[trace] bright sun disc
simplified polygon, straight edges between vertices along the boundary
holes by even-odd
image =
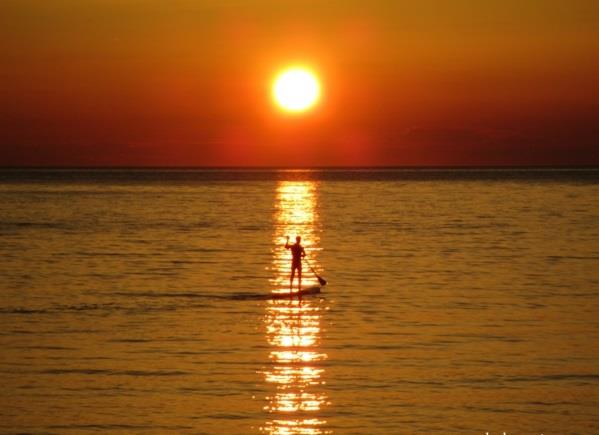
[[[318,80],[314,74],[305,68],[295,67],[286,70],[276,77],[273,87],[273,96],[277,104],[283,109],[290,112],[301,112],[310,108],[316,104],[320,95],[320,86]]]

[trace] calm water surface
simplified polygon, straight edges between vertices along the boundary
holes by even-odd
[[[0,431],[10,433],[86,433],[90,432],[232,434],[385,434],[390,433],[599,434],[599,171],[249,171],[0,171]],[[289,254],[283,247],[286,235],[302,235],[310,262],[329,282],[320,296],[266,301],[258,296],[288,290]],[[305,266],[303,286],[318,284]]]

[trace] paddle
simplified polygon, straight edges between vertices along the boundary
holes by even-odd
[[[322,277],[318,275],[307,258],[304,257],[304,259],[308,265],[310,269],[314,274],[318,280],[321,286],[325,286],[327,283],[327,281]]]

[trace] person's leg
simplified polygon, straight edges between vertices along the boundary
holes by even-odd
[[[290,293],[292,290],[292,286],[295,274],[295,267],[292,266],[292,268],[290,278]]]
[[[302,272],[302,268],[300,266],[298,269],[298,291],[301,291]]]

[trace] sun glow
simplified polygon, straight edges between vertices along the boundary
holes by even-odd
[[[319,81],[316,75],[308,69],[301,67],[292,67],[282,72],[276,77],[272,88],[272,92],[274,100],[283,110],[294,113],[303,112],[314,106],[319,101],[321,90]]]

